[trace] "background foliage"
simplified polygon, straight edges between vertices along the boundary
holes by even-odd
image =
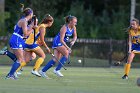
[[[16,23],[17,21],[20,17],[20,3],[24,3],[25,5],[25,7],[31,7],[34,11],[34,13],[38,18],[40,22],[41,20],[46,13],[47,13],[51,14],[54,18],[55,21],[54,22],[53,27],[52,27],[46,31],[48,31],[48,33],[47,37],[53,37],[56,35],[60,28],[64,23],[64,17],[71,14],[72,15],[76,16],[78,19],[78,23],[77,27],[78,37],[81,38],[86,38],[107,39],[111,38],[116,39],[123,39],[125,38],[125,34],[123,30],[123,28],[125,28],[129,25],[130,11],[130,0],[6,0],[5,3],[5,11],[9,13],[10,15],[10,17],[5,21],[6,31],[9,31],[11,34],[13,31],[13,27]],[[137,3],[139,2],[138,0]]]

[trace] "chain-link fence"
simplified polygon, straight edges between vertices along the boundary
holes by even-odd
[[[127,54],[126,47],[126,41],[124,40],[115,40],[109,39],[109,40],[91,39],[77,39],[76,43],[75,44],[72,48],[72,52],[70,56],[71,63],[70,64],[66,64],[66,66],[72,66],[89,67],[109,67],[114,65],[114,63],[122,59]],[[52,44],[53,38],[46,38],[45,40],[49,47],[51,48]],[[139,66],[139,55],[136,55],[135,59],[134,57],[134,64],[135,66]],[[6,41],[6,37],[0,37],[0,44],[2,45],[6,45],[4,44]],[[50,55],[46,53],[46,59],[44,63],[45,64],[51,59],[51,55]],[[9,64],[8,61],[4,62],[2,61],[0,64]],[[124,60],[124,61],[122,65],[124,64],[126,60]],[[34,63],[34,62],[30,64],[31,65],[35,64]]]

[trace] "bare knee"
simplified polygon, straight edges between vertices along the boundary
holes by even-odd
[[[57,62],[57,60],[55,58],[51,59],[55,62]],[[59,60],[59,59],[58,58],[58,60]]]
[[[62,53],[65,53],[61,55],[65,56],[67,59],[69,55],[69,51],[66,50]]]
[[[68,58],[69,54],[69,52],[66,52],[65,57]]]
[[[128,58],[127,64],[128,63],[132,63],[133,59],[135,55],[134,53],[131,53]]]
[[[23,62],[24,60],[24,58],[18,58],[18,60],[17,58],[18,62]]]
[[[47,55],[43,54],[39,57],[42,57],[44,59],[47,57],[45,56]]]
[[[27,63],[32,59],[25,59],[25,62]]]

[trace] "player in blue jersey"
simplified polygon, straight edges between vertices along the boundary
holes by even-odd
[[[60,62],[63,64],[67,61],[69,53],[71,53],[71,50],[66,43],[67,42],[69,41],[69,36],[70,38],[73,34],[73,38],[71,42],[70,43],[71,45],[75,45],[74,44],[77,38],[76,26],[77,22],[77,18],[74,16],[69,15],[69,16],[66,17],[65,20],[66,23],[61,27],[60,31],[55,37],[53,41],[53,45],[52,47],[54,50],[54,54],[57,59],[60,59]],[[43,68],[43,69],[39,71],[40,75],[45,78],[49,78],[48,77],[45,72],[53,66],[57,61],[54,57],[53,59],[48,62]],[[63,75],[60,71],[62,67],[62,66],[59,62],[57,66],[54,70],[54,72],[57,76],[62,77]]]
[[[10,46],[13,51],[13,52],[15,55],[17,59],[12,66],[11,70],[10,71],[7,75],[6,78],[9,79],[7,78],[12,79],[16,79],[14,75],[15,72],[20,65],[21,62],[25,62],[24,59],[23,49],[24,47],[24,38],[25,38],[32,33],[33,30],[31,29],[35,26],[32,24],[28,26],[27,27],[28,23],[27,23],[33,16],[33,10],[30,8],[26,8],[23,12],[23,16],[19,20],[15,26],[14,28],[14,32],[11,37],[9,43]]]

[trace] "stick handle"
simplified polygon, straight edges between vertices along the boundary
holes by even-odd
[[[63,64],[57,59],[53,53],[49,53],[61,64],[65,71],[66,70],[67,70]]]
[[[69,52],[68,59],[68,64],[70,64],[70,54]],[[72,46],[74,45],[70,45],[70,49],[72,49]]]

